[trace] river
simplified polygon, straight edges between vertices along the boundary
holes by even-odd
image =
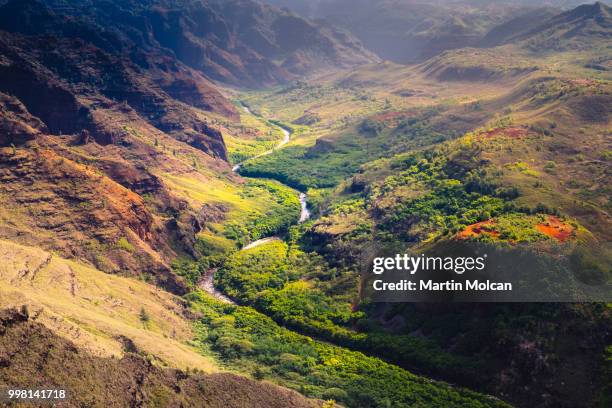
[[[214,275],[217,271],[216,267],[206,271],[198,283],[198,287],[216,299],[226,303],[233,304],[237,304],[214,286]]]
[[[278,125],[276,125],[282,132],[284,136],[282,140],[273,148],[258,155],[252,157],[242,162],[235,165],[232,169],[233,172],[238,172],[244,163],[251,160],[268,155],[281,148],[288,144],[290,142],[292,131],[291,133],[291,129]],[[305,222],[312,216],[307,206],[307,194],[303,193],[299,193],[299,197],[301,208],[301,212],[299,220],[300,224]],[[243,110],[247,113],[255,116],[260,117],[260,116],[253,113],[246,105],[242,105]],[[242,249],[247,249],[248,246]],[[261,119],[265,120],[264,118]]]
[[[227,303],[236,304],[233,301],[215,287],[214,282],[214,275],[217,269],[209,269],[204,275],[198,284],[199,287],[217,299]],[[283,132],[284,138],[276,146],[271,149],[235,165],[232,169],[233,172],[238,172],[244,163],[250,160],[268,155],[288,144],[292,134],[291,130],[279,125],[275,125]],[[311,213],[308,208],[307,201],[307,193],[299,193],[299,198],[301,209],[299,223],[303,223],[310,219]],[[274,236],[261,239],[253,242],[243,247],[241,251],[252,249],[267,243],[282,240],[279,236]],[[247,113],[256,116],[247,106],[243,105],[243,110]]]
[[[269,150],[255,156],[249,158],[244,161],[237,164],[232,168],[232,171],[237,172],[242,166],[245,162],[251,160],[268,155],[272,153],[276,150],[281,148],[289,143],[291,135],[291,130],[282,126],[276,125],[282,132],[284,136],[282,140],[273,148]],[[247,113],[259,117],[259,116],[254,114],[248,107],[243,105],[243,110]]]

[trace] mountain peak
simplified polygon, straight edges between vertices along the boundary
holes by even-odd
[[[555,50],[559,51],[570,50],[582,50],[597,47],[612,36],[612,27],[611,8],[600,2],[592,4],[585,4],[557,15],[545,21],[533,29],[519,36],[516,40],[526,40],[525,46],[534,51]]]
[[[612,8],[599,1],[592,4],[585,4],[577,7],[565,13],[563,13],[569,16],[576,17],[596,18],[601,16],[605,18],[610,18]]]

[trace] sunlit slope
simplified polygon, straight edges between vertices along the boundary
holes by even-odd
[[[23,310],[0,310],[0,346],[2,362],[0,369],[0,382],[7,386],[18,388],[53,388],[67,390],[68,399],[60,404],[66,407],[80,407],[135,406],[158,407],[180,406],[218,408],[266,407],[273,408],[312,408],[321,406],[321,401],[308,400],[297,393],[268,383],[255,381],[239,375],[227,373],[202,373],[199,369],[186,372],[168,368],[163,368],[151,363],[151,358],[130,352],[122,358],[93,356],[88,352],[75,347],[74,343],[58,336],[39,323]]]
[[[132,348],[131,343],[144,355],[149,355],[160,364],[183,369],[196,368],[209,372],[217,370],[214,362],[198,353],[185,343],[192,338],[191,326],[185,317],[184,306],[179,298],[141,281],[110,275],[39,249],[18,245],[2,240],[0,244],[0,308],[19,307],[27,305],[33,319],[42,323],[53,331],[98,356],[121,356],[124,350]]]
[[[253,113],[245,106],[240,105],[236,108],[240,111],[240,119],[239,123],[233,124],[228,132],[224,134],[224,141],[227,147],[231,164],[236,164],[242,162],[247,159],[263,153],[274,148],[277,144],[283,140],[284,135],[280,128],[267,120]]]

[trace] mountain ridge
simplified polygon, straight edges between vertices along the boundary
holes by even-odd
[[[163,49],[171,53],[188,66],[200,71],[210,79],[236,86],[260,87],[288,81],[307,72],[376,61],[376,57],[346,33],[340,33],[321,24],[309,21],[292,13],[252,0],[235,0],[223,2],[212,0],[154,0],[145,2],[108,0],[103,9],[90,0],[39,0],[43,4],[58,13],[89,21],[93,25],[104,27],[103,31],[113,31],[139,47]],[[298,47],[287,41],[294,26],[302,26],[309,34],[309,42],[303,43]],[[245,10],[235,14],[233,10]]]
[[[612,8],[599,1],[593,4],[585,4],[552,17],[534,28],[509,39],[514,42],[526,42],[525,47],[533,51],[562,51],[571,49],[577,50],[591,47],[600,41],[604,41],[612,36]]]

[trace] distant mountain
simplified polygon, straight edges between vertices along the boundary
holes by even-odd
[[[546,7],[529,10],[493,28],[479,41],[478,46],[485,47],[492,47],[507,43],[514,37],[538,25],[559,13],[558,8]]]
[[[382,58],[401,63],[421,62],[446,50],[476,45],[491,28],[508,20],[520,13],[524,13],[522,6],[516,6],[498,2],[491,2],[485,5],[475,6],[465,3],[437,1],[429,2],[418,0],[321,0],[314,9],[309,9],[309,13],[330,23],[348,30],[362,41],[364,45]],[[279,0],[270,0],[279,5],[291,5],[294,10],[303,9],[301,1]]]
[[[372,62],[377,59],[371,52],[366,50],[357,39],[347,32],[321,22],[312,22],[292,13],[251,0],[211,0],[211,7],[225,19],[231,32],[236,36],[237,40],[269,60],[278,61],[278,65],[292,74],[304,75],[314,70],[332,67],[347,67],[352,65]]]
[[[323,19],[348,30],[360,39],[364,45],[385,59],[401,63],[418,63],[445,51],[467,47],[490,47],[524,40],[529,36],[534,36],[541,25],[567,8],[573,8],[581,4],[582,0],[513,0],[501,2],[490,0],[439,0],[427,2],[422,0],[321,0],[312,2],[304,0],[266,0],[269,2],[309,16]],[[606,24],[605,10],[610,8],[603,3],[598,3],[599,22],[579,28],[580,18],[586,19],[593,18],[596,13],[588,5],[576,8],[576,16],[570,10],[556,20],[551,20],[549,25],[566,24],[575,25],[577,32],[564,31],[554,32],[541,28],[541,38],[533,40],[529,48],[540,49],[551,47],[559,49],[568,48],[573,49],[582,47],[580,36],[592,36],[599,32],[604,33]],[[576,39],[572,44],[566,39],[566,35]]]
[[[326,4],[337,2],[339,0],[266,0],[266,2],[280,7],[288,8],[305,16],[312,17],[323,17],[321,10]],[[555,7],[572,8],[584,3],[584,0],[504,0],[505,5],[537,7]],[[492,5],[499,4],[499,0],[432,0],[428,2],[421,0],[421,3],[426,3],[434,5],[465,5],[477,7],[484,7]],[[371,3],[379,3],[387,0],[372,0]],[[411,0],[403,0],[404,3],[409,3]]]
[[[103,2],[91,0],[40,0],[54,12],[89,21],[95,31],[103,33],[111,32],[142,49],[161,49],[172,53],[183,63],[202,72],[209,78],[231,84],[256,87],[270,85],[289,80],[304,73],[334,67],[344,67],[377,60],[372,53],[364,49],[354,37],[324,24],[309,21],[291,12],[250,0],[107,0]]]
[[[523,42],[525,47],[533,51],[555,51],[578,50],[597,46],[601,44],[609,46],[612,39],[612,8],[600,2],[588,5],[583,5],[555,16],[532,28],[507,40],[513,42]]]
[[[270,4],[293,11],[305,17],[312,18],[316,18],[319,14],[319,8],[322,3],[327,0],[264,0],[264,2]]]

